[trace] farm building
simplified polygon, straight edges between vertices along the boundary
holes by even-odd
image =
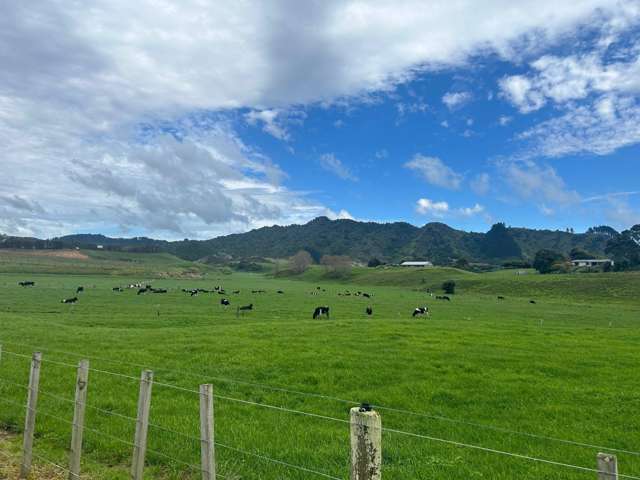
[[[400,266],[407,267],[429,267],[433,266],[432,262],[428,261],[405,261],[400,264]]]
[[[572,265],[576,267],[592,267],[608,265],[612,266],[614,265],[614,261],[610,259],[577,259],[571,261]]]

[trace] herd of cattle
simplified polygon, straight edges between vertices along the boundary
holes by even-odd
[[[220,305],[225,308],[231,306],[231,302],[227,295],[226,290],[221,286],[215,286],[211,291],[203,288],[190,289],[182,288],[182,292],[188,294],[192,297],[201,294],[217,294],[225,296],[220,301]],[[124,287],[118,286],[112,288],[112,292],[122,292],[126,289],[133,289],[137,291],[137,295],[141,295],[149,293],[156,294],[166,294],[169,290],[162,288],[154,288],[151,284],[135,283]],[[316,319],[322,317],[329,318],[330,312],[330,306],[323,305],[316,307],[311,318]],[[75,292],[75,296],[61,299],[61,303],[66,304],[75,304],[79,300],[78,295],[84,291],[84,286],[78,286]],[[338,292],[338,296],[356,296],[371,299],[373,294],[361,291],[352,292],[348,290],[342,292]],[[414,309],[412,313],[412,317],[430,315],[430,309],[426,306],[419,306]],[[238,306],[236,312],[238,314],[254,310],[253,302],[251,304]],[[447,295],[435,295],[428,290],[429,295],[437,300],[451,301],[451,297]],[[17,284],[22,287],[35,287],[35,281],[21,281]],[[316,290],[309,293],[312,295],[318,295],[326,290],[318,286]],[[364,313],[369,316],[373,315],[373,307],[367,306]],[[267,293],[266,290],[258,289],[260,290],[251,290],[251,294],[262,294]],[[240,290],[233,290],[231,294],[240,294]],[[284,290],[277,290],[276,294],[284,294]],[[497,300],[504,300],[505,296],[497,296]],[[529,303],[536,304],[536,300],[529,300]]]

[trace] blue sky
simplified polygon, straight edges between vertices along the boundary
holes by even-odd
[[[429,10],[419,2],[248,2],[217,2],[206,8],[196,2],[139,2],[135,16],[127,2],[103,1],[90,10],[60,9],[56,2],[42,2],[36,12],[15,4],[0,23],[0,62],[4,67],[0,80],[0,231],[9,234],[49,236],[80,232],[179,238],[204,238],[274,224],[303,223],[319,215],[375,221],[405,221],[418,225],[438,220],[465,230],[485,231],[498,220],[514,226],[581,230],[604,223],[624,230],[640,220],[640,2],[584,0],[562,4],[550,1],[435,2]]]

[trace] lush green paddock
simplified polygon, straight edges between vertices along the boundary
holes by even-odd
[[[75,364],[82,355],[92,358],[91,367],[138,377],[143,366],[154,368],[156,380],[196,390],[200,383],[213,383],[217,394],[348,420],[349,402],[270,389],[258,384],[359,402],[363,401],[463,421],[635,451],[640,443],[639,329],[638,277],[634,275],[516,276],[508,272],[481,275],[435,269],[431,271],[356,271],[348,283],[324,281],[320,272],[310,272],[304,280],[275,279],[257,275],[208,273],[201,279],[151,279],[154,286],[170,289],[168,294],[136,295],[134,289],[115,294],[110,288],[146,278],[82,275],[0,274],[0,340],[5,350],[0,361],[0,380],[26,384],[30,360],[7,353],[29,354],[39,346],[46,360]],[[216,399],[216,441],[342,478],[348,478],[349,444],[347,424],[220,399]],[[384,479],[431,478],[470,479],[594,479],[595,475],[392,433],[383,432]],[[453,422],[380,409],[385,427],[594,468],[597,448],[585,448]],[[198,395],[155,385],[150,421],[189,436],[198,436]],[[137,381],[91,371],[88,403],[98,408],[135,416]],[[86,469],[103,478],[126,478],[131,446],[86,432]],[[220,447],[217,452],[221,475],[251,479],[314,478],[314,476]],[[71,420],[73,406],[45,394],[73,398],[74,368],[45,362],[42,371],[40,409]],[[35,452],[63,463],[71,426],[52,418],[39,416]],[[192,464],[199,464],[198,441],[151,428],[150,448]],[[25,403],[26,390],[0,382],[0,422],[10,429],[21,430],[24,411],[9,402]],[[128,441],[133,440],[133,422],[89,409],[86,426]],[[434,286],[455,274],[460,290],[450,303],[435,301],[419,289]],[[150,452],[148,474],[184,477],[184,466]],[[213,288],[216,284],[225,286],[233,307],[221,308],[218,294],[186,295],[180,288]],[[622,473],[640,475],[640,456],[618,454]],[[314,306],[330,305],[332,320],[311,320]],[[77,285],[86,287],[77,305],[62,305],[59,300],[73,295]],[[413,307],[426,304],[432,308],[432,317],[411,319]],[[337,296],[346,290],[372,292],[373,298]],[[237,317],[236,305],[254,303],[255,311]],[[36,288],[18,288],[18,280],[36,280]],[[368,304],[375,310],[371,319],[363,313]],[[505,294],[506,300],[498,301],[495,294]],[[267,294],[250,293],[265,288]]]

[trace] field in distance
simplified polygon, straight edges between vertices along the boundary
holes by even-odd
[[[264,456],[340,478],[348,478],[349,452],[348,424],[256,405],[260,403],[347,421],[351,402],[368,402],[388,408],[379,408],[386,428],[593,468],[596,452],[610,448],[634,451],[640,440],[637,388],[640,274],[515,275],[513,270],[478,275],[451,269],[357,269],[346,279],[329,281],[319,268],[294,278],[224,272],[170,257],[91,252],[88,259],[48,257],[46,262],[0,251],[0,341],[4,348],[0,364],[0,423],[6,431],[21,431],[24,417],[25,385],[28,378],[29,359],[11,353],[29,355],[39,347],[50,362],[42,365],[40,410],[71,421],[75,371],[73,367],[81,357],[90,357],[92,369],[120,373],[135,379],[91,371],[88,404],[86,427],[108,434],[109,438],[87,430],[83,470],[96,478],[127,478],[135,424],[123,416],[135,417],[138,387],[136,380],[144,366],[154,369],[157,381],[195,391],[201,383],[214,383],[216,396],[216,441],[226,446],[216,449],[220,474],[226,478],[260,479],[317,478],[312,474],[253,456]],[[592,479],[596,474],[485,452],[393,432],[383,432],[383,469],[385,479],[431,478],[470,479]],[[149,449],[178,459],[148,453],[148,475],[159,478],[199,477],[199,472],[183,463],[199,465],[198,395],[158,385],[153,390],[151,422],[164,429],[151,427]],[[41,415],[37,422],[36,453],[65,465],[71,427],[57,418]],[[459,285],[450,302],[437,301],[424,292],[451,278]],[[640,456],[618,452],[621,473],[640,475]],[[138,281],[168,290],[167,294],[137,294],[136,289],[112,290]],[[211,289],[223,285],[231,305],[224,309],[216,292],[191,295],[181,289]],[[321,305],[331,306],[331,319],[312,320],[313,309]],[[411,318],[414,307],[428,305],[432,316]],[[75,296],[77,286],[84,286],[77,304],[61,304],[61,299]],[[254,304],[254,311],[238,314],[236,306]],[[36,281],[33,288],[17,286],[23,279]],[[592,447],[559,442],[558,438],[588,444]],[[372,297],[337,294],[364,291]],[[10,446],[18,452],[18,435]],[[365,315],[367,305],[373,308],[373,316]]]

